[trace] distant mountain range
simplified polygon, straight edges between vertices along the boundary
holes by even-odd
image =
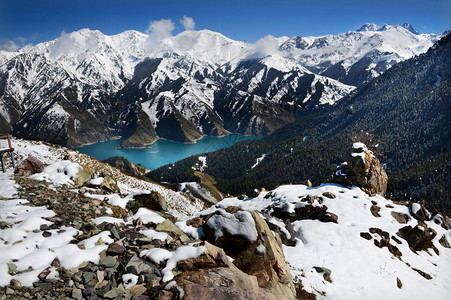
[[[114,136],[123,136],[121,147],[142,147],[160,138],[183,142],[192,142],[204,135],[223,135],[229,133],[266,135],[295,120],[304,109],[324,104],[333,104],[361,84],[370,80],[387,70],[396,63],[427,51],[441,35],[419,34],[408,24],[394,26],[366,24],[359,29],[342,34],[317,37],[267,37],[253,44],[242,41],[235,41],[211,31],[188,31],[160,40],[138,31],[128,31],[111,36],[87,29],[65,34],[57,39],[21,49],[18,53],[0,52],[0,125],[3,131],[11,132],[16,136],[46,140],[69,146],[75,146],[107,140]]]
[[[213,178],[220,191],[236,195],[244,193],[250,196],[255,188],[271,189],[282,184],[307,182],[308,178],[314,185],[327,181],[337,171],[337,167],[342,163],[352,142],[362,141],[371,147],[386,166],[388,177],[388,198],[400,200],[423,200],[448,214],[451,208],[451,159],[451,35],[449,34],[435,44],[428,52],[397,64],[380,76],[361,86],[333,105],[323,105],[311,110],[304,110],[295,122],[262,139],[239,143],[231,147],[206,154],[206,166],[203,171]],[[148,175],[153,179],[168,182],[180,182],[198,180],[194,169],[199,157],[194,156],[153,171]]]

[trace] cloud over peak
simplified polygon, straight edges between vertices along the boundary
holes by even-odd
[[[194,30],[195,28],[195,23],[192,17],[183,16],[183,18],[178,21],[183,25],[183,26],[185,30]]]

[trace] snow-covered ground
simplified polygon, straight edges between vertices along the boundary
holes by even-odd
[[[5,173],[0,173],[0,221],[2,225],[0,232],[0,286],[8,285],[12,279],[16,279],[24,286],[30,286],[38,280],[37,276],[47,268],[50,273],[46,278],[50,279],[59,277],[55,265],[59,265],[68,269],[77,267],[83,262],[90,261],[97,264],[100,258],[99,253],[107,249],[109,243],[113,242],[110,236],[110,232],[102,232],[82,241],[78,244],[69,243],[82,232],[72,227],[64,226],[58,229],[41,230],[41,225],[49,225],[53,223],[45,219],[55,216],[55,212],[43,206],[30,206],[28,201],[17,197],[19,185],[15,181],[12,167]],[[102,200],[106,197],[111,205],[117,205],[124,207],[133,197],[129,193],[145,193],[151,191],[157,191],[166,198],[170,212],[177,216],[186,216],[202,209],[203,205],[200,201],[191,200],[179,193],[166,189],[159,185],[122,174],[117,170],[80,153],[64,148],[37,142],[13,139],[16,156],[20,162],[30,154],[36,157],[49,166],[45,168],[43,172],[30,176],[34,179],[51,182],[50,189],[63,184],[73,184],[74,177],[82,165],[96,165],[103,168],[97,170],[111,173],[117,180],[122,194],[101,195]],[[139,209],[136,214],[126,220],[107,216],[96,218],[91,221],[97,225],[105,221],[113,223],[131,224],[134,219],[140,218],[145,223],[151,222],[157,224],[166,220],[157,214],[145,209]],[[163,240],[168,237],[167,233],[147,229],[143,234]],[[62,159],[69,156],[74,162]],[[86,192],[86,196],[95,198],[95,196]],[[79,192],[78,188],[73,190],[75,192]],[[60,263],[55,263],[56,258]]]
[[[317,220],[301,220],[292,223],[296,234],[296,247],[283,246],[283,250],[295,280],[301,280],[305,290],[317,294],[318,299],[420,299],[432,296],[436,299],[448,299],[451,288],[450,268],[451,264],[451,250],[444,247],[437,241],[443,236],[451,242],[451,230],[446,230],[432,221],[426,221],[427,226],[438,233],[432,244],[439,250],[439,255],[432,250],[413,252],[406,241],[395,234],[399,229],[409,225],[414,227],[418,221],[411,217],[407,224],[399,224],[390,213],[397,212],[411,215],[408,207],[396,204],[379,195],[371,197],[355,186],[351,190],[335,184],[324,184],[317,187],[310,188],[304,185],[290,185],[282,186],[270,192],[262,192],[258,197],[242,200],[235,198],[226,199],[200,214],[203,215],[228,206],[238,206],[248,210],[262,211],[270,205],[284,206],[288,209],[304,205],[300,200],[308,195],[320,196],[330,212],[338,215],[338,224],[321,222]],[[377,233],[371,234],[372,240],[361,238],[360,233],[369,232],[371,228],[378,228],[397,238],[401,243],[392,242],[402,253],[401,260],[390,253],[387,247],[378,248],[373,241],[382,239]],[[323,267],[331,270],[331,282],[325,280],[322,273],[318,273],[314,267]],[[379,217],[373,216],[370,210],[373,203],[380,208]],[[432,279],[428,280],[412,269],[418,269],[431,275]],[[331,199],[321,195],[327,192],[334,194],[337,198]],[[283,227],[283,223],[272,218],[271,222]],[[397,288],[397,277],[402,283],[402,288]],[[288,230],[282,231],[289,235]]]

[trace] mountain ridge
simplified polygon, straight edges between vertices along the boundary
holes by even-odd
[[[181,142],[192,142],[205,135],[223,135],[229,132],[258,135],[271,133],[294,120],[300,110],[322,104],[332,104],[350,92],[356,84],[367,81],[389,68],[396,62],[422,51],[432,44],[439,35],[414,35],[403,27],[392,26],[370,34],[379,42],[387,40],[391,46],[383,51],[369,52],[368,40],[356,41],[355,36],[367,36],[369,32],[361,33],[356,32],[310,39],[315,49],[303,54],[302,49],[279,49],[291,39],[267,37],[254,44],[232,40],[218,33],[207,30],[183,32],[177,35],[156,40],[154,36],[135,31],[128,31],[115,35],[107,36],[96,30],[85,29],[62,35],[55,40],[24,48],[17,55],[1,54],[0,62],[5,61],[0,67],[0,112],[2,124],[8,123],[7,130],[19,136],[51,141],[73,146],[108,140],[113,136],[124,136],[123,147],[144,147],[161,137]],[[32,85],[38,86],[44,83],[38,72],[31,72],[25,69],[36,69],[31,63],[23,67],[28,78],[13,83],[12,78],[23,71],[9,62],[28,55],[41,55],[45,60],[57,72],[66,72],[70,78],[64,85],[73,87],[70,95],[63,95],[59,86],[63,83],[53,74],[48,74],[46,84],[54,87],[50,93],[27,88]],[[62,106],[60,118],[65,123],[48,134],[28,130],[25,124],[32,123],[52,131],[39,117],[45,114],[48,106],[63,100],[71,104]],[[343,58],[362,46],[364,51],[356,59],[334,60],[320,51],[336,51],[334,44],[344,39],[355,46],[342,48]],[[90,119],[90,115],[109,125],[98,132],[90,132],[93,123],[84,121]],[[35,112],[29,112],[30,107],[22,106],[23,100],[32,98],[44,100],[45,105],[34,106]],[[404,36],[402,42],[408,41],[407,46],[398,47],[388,36]],[[169,124],[175,124],[179,128],[175,134],[168,133]],[[68,106],[89,110],[82,112],[82,118]],[[314,61],[316,65],[310,65],[305,61]],[[325,60],[320,60],[318,55],[323,55]],[[327,43],[333,43],[332,47],[327,48]],[[149,64],[149,59],[154,61],[153,65]]]

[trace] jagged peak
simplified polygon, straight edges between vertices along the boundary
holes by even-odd
[[[365,24],[360,27],[360,28],[356,30],[357,32],[374,31],[385,31],[393,29],[403,28],[410,32],[414,34],[419,34],[413,27],[410,23],[405,23],[398,25],[390,25],[386,24],[382,25],[378,25],[373,23],[365,23]]]

